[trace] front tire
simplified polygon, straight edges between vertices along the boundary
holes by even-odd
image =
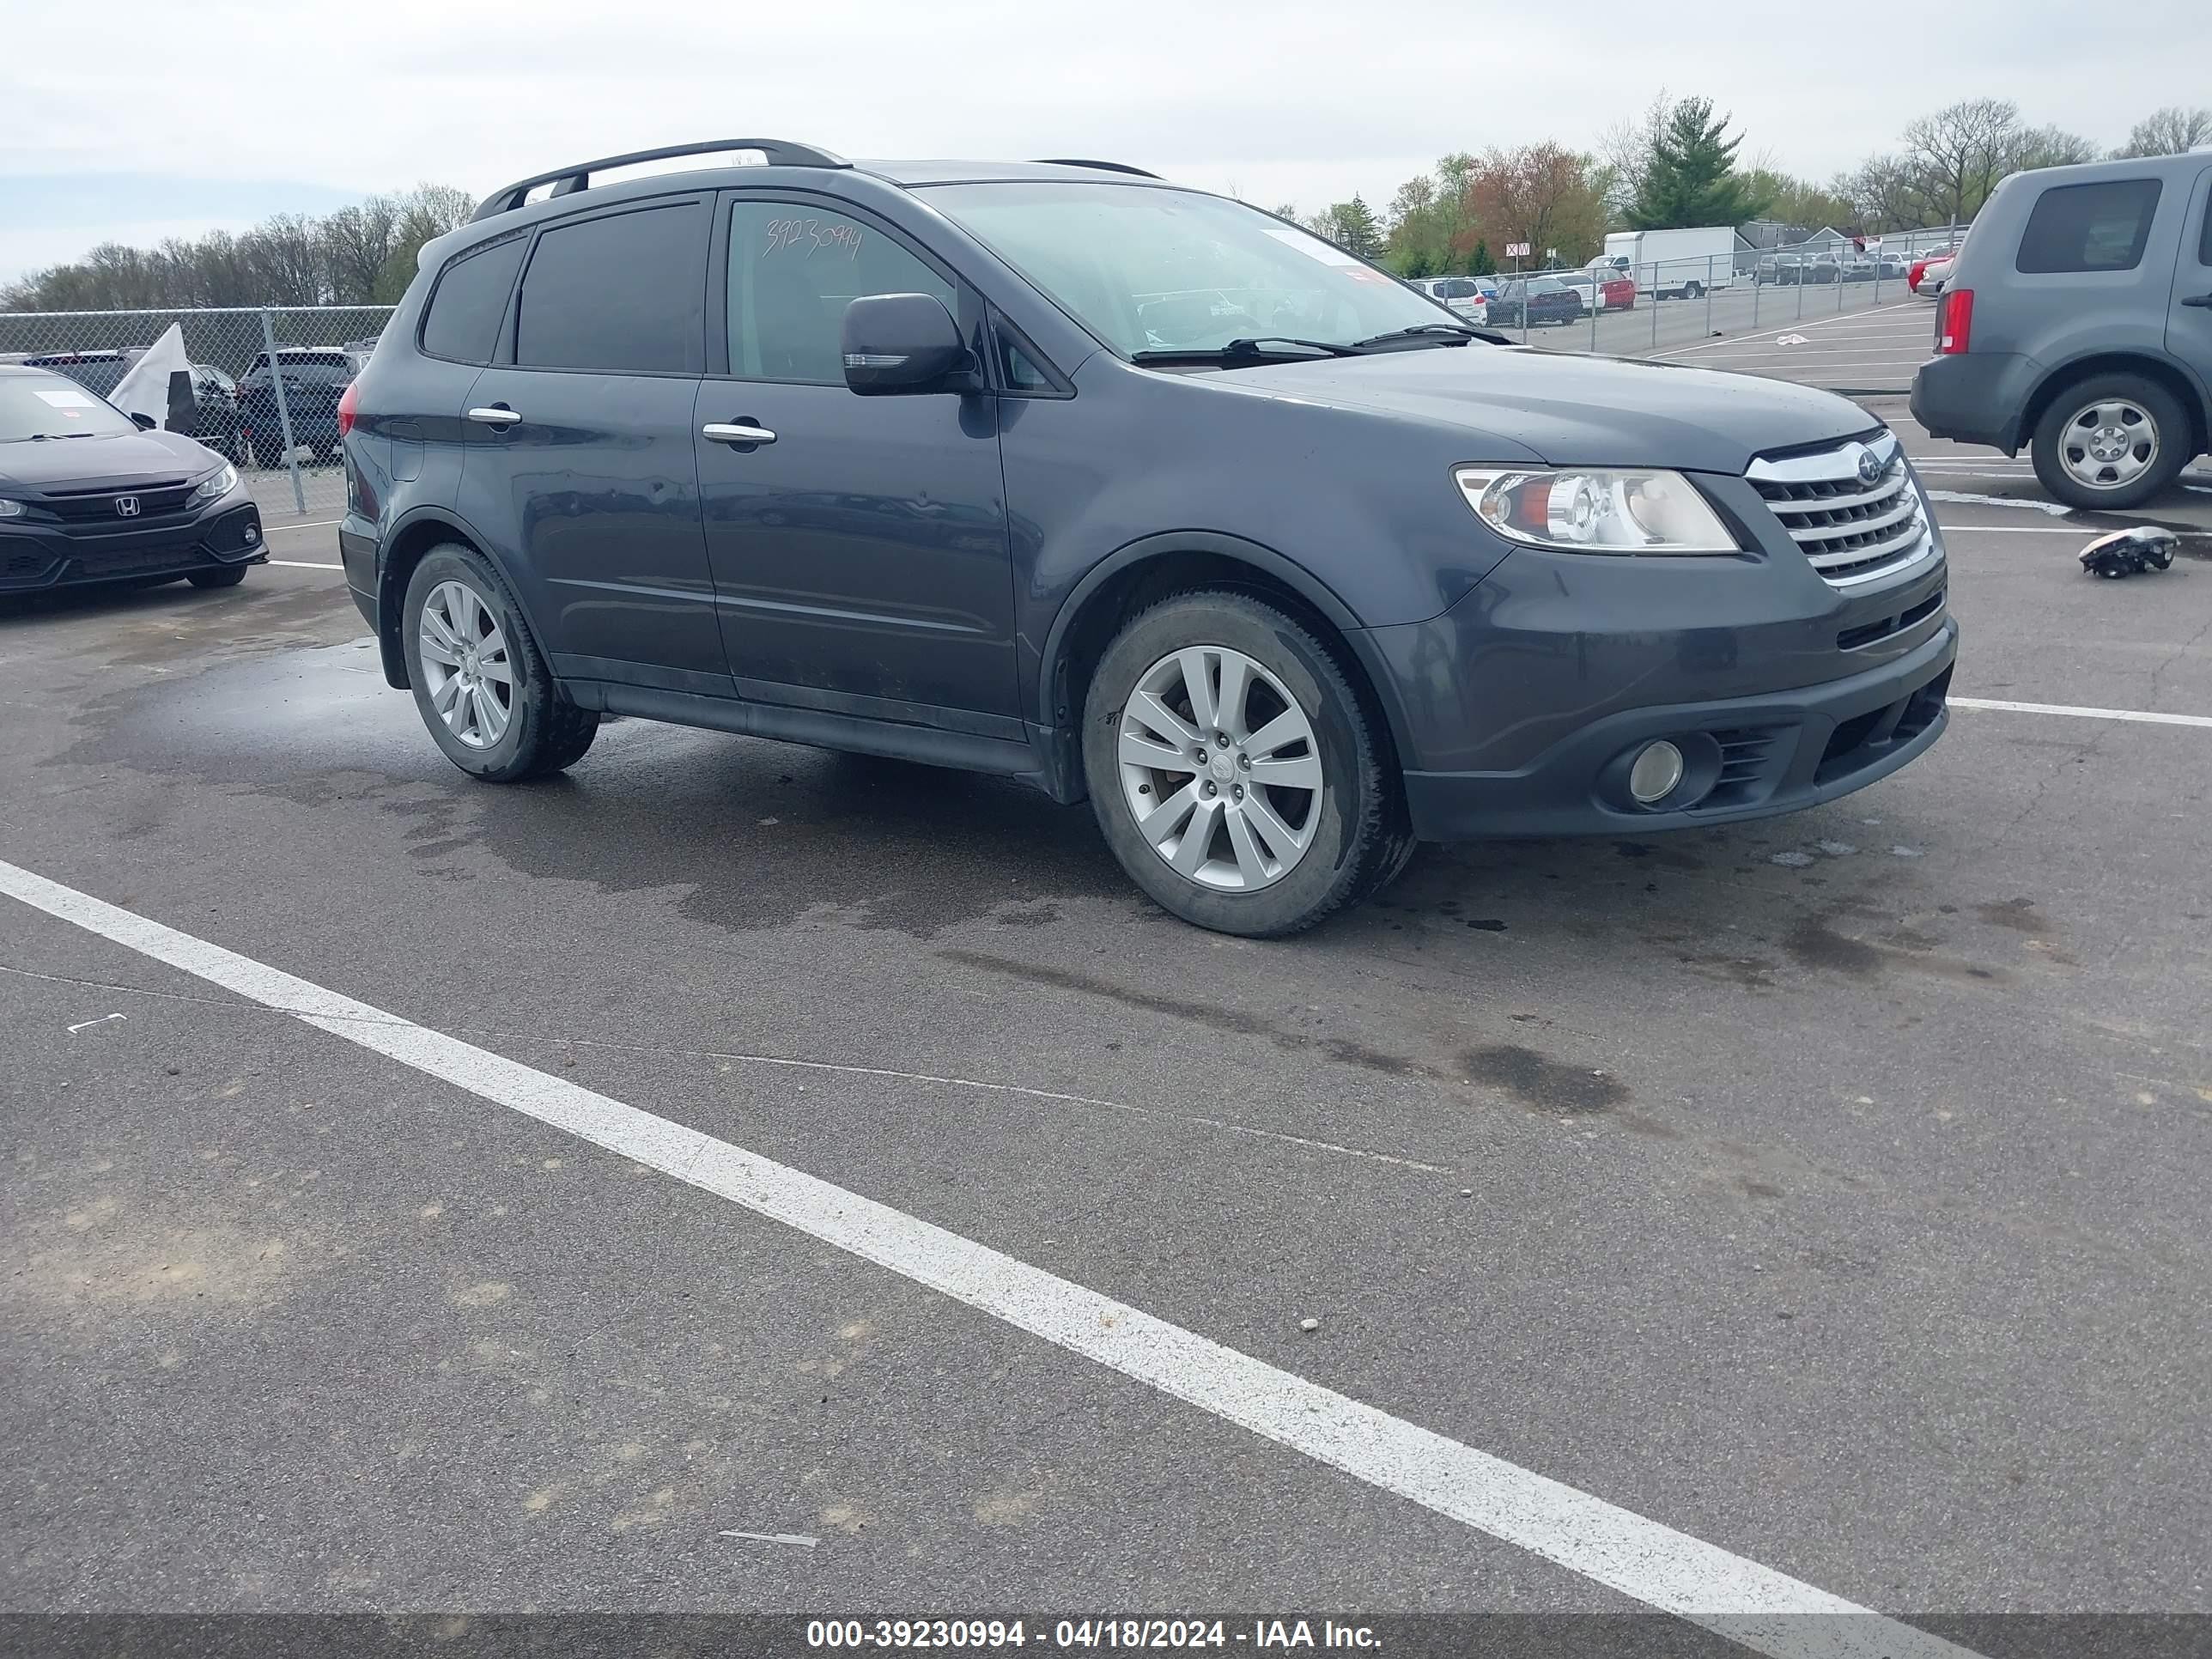
[[[2034,469],[2045,490],[2070,507],[2089,510],[2122,510],[2139,506],[2166,489],[2190,459],[2191,429],[2186,414],[2171,394],[2154,381],[2128,374],[2096,374],[2065,389],[2051,403],[2038,423],[2031,446]]]
[[[201,589],[218,589],[237,586],[244,580],[247,567],[241,564],[189,573],[187,579],[194,587]]]
[[[1273,605],[1242,592],[1208,591],[1170,596],[1131,619],[1105,651],[1090,683],[1082,744],[1088,788],[1103,836],[1133,882],[1171,915],[1215,931],[1257,939],[1297,933],[1376,890],[1401,867],[1409,852],[1403,802],[1387,738],[1334,654],[1304,623]]]
[[[461,543],[446,543],[427,553],[410,575],[402,610],[402,641],[409,678],[420,713],[434,741],[456,766],[485,782],[518,782],[560,772],[582,757],[595,737],[600,715],[577,707],[562,694],[507,584],[483,555]]]

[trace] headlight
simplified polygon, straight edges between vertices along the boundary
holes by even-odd
[[[0,499],[0,520],[9,520],[22,517],[26,511],[23,503],[12,500]]]
[[[1522,544],[1562,550],[1613,554],[1715,554],[1742,550],[1700,493],[1680,473],[1662,471],[1512,469],[1469,466],[1457,469],[1455,477],[1476,514],[1501,535]]]
[[[226,463],[218,471],[211,475],[195,488],[186,503],[188,507],[198,507],[219,499],[235,487],[238,482],[238,475],[234,465]]]

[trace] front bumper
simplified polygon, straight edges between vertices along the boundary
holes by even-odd
[[[2033,388],[2037,368],[2032,359],[2016,354],[1967,352],[1929,358],[1916,373],[1909,404],[1913,418],[1935,437],[1991,447],[2014,454],[2022,442],[2021,417]]]
[[[168,580],[220,567],[263,562],[267,556],[258,508],[240,489],[193,517],[181,515],[120,530],[82,522],[70,525],[17,521],[0,524],[0,594],[15,594],[110,583]]]
[[[1930,635],[1905,653],[1855,676],[1792,690],[1626,710],[1584,725],[1512,772],[1405,772],[1405,792],[1417,837],[1437,841],[1642,832],[1720,824],[1796,811],[1853,792],[1899,769],[1934,744],[1948,720],[1945,701],[1957,650],[1957,625],[1945,616]],[[1674,741],[1691,758],[1690,774],[1679,794],[1687,805],[1641,810],[1625,793],[1627,763],[1644,744],[1659,738]]]

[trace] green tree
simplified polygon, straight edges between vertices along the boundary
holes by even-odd
[[[1684,98],[1672,108],[1650,155],[1635,198],[1626,216],[1632,228],[1641,229],[1717,225],[1734,226],[1759,216],[1767,205],[1735,168],[1735,156],[1742,137],[1727,136],[1728,116],[1716,114],[1709,99]]]

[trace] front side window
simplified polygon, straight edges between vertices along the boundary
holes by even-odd
[[[527,234],[519,234],[463,252],[444,268],[432,295],[422,332],[422,349],[430,356],[462,363],[483,364],[490,362],[514,277],[528,245]]]
[[[1460,324],[1449,310],[1323,240],[1237,202],[1166,186],[1054,181],[966,184],[927,187],[927,197],[1117,352],[1218,349],[1239,337],[1286,336],[1346,343],[1412,325]]]
[[[934,296],[957,315],[954,287],[899,242],[870,222],[818,208],[781,201],[739,201],[732,204],[730,217],[726,303],[731,374],[739,378],[842,386],[842,330],[844,308],[856,297],[919,292]]]
[[[2130,270],[2140,264],[2160,194],[2160,183],[2155,179],[2131,179],[2051,187],[2044,191],[2031,213],[2016,255],[2016,270],[2029,274]]]
[[[702,373],[704,349],[705,205],[693,201],[552,226],[541,234],[520,289],[515,358],[518,367],[582,369],[618,374]]]

